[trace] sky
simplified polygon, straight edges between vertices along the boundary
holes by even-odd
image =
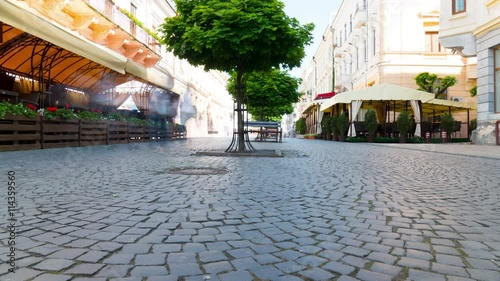
[[[296,18],[301,24],[309,23],[311,22],[315,24],[315,28],[313,32],[314,40],[312,44],[306,47],[306,57],[302,60],[302,64],[300,68],[294,68],[290,73],[293,77],[301,78],[303,70],[310,64],[325,31],[328,26],[330,17],[333,19],[342,1],[343,0],[282,0],[285,5],[284,11],[288,16]]]

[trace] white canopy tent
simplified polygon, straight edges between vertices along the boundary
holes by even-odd
[[[341,104],[350,104],[350,119],[351,123],[348,135],[355,136],[356,132],[352,121],[356,118],[364,101],[371,103],[392,101],[393,111],[403,111],[410,105],[414,113],[416,128],[414,132],[416,136],[422,136],[421,128],[420,124],[422,120],[423,113],[435,112],[437,110],[441,112],[448,112],[460,110],[473,110],[477,108],[475,104],[471,104],[460,102],[446,100],[436,99],[433,94],[417,90],[390,84],[381,84],[363,89],[340,93],[325,101],[321,106],[320,110],[324,112],[329,111],[334,105]]]

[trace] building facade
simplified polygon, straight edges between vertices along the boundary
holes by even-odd
[[[439,37],[441,45],[454,50],[466,58],[477,61],[477,65],[470,65],[468,72],[477,78],[477,102],[478,106],[477,119],[477,128],[472,135],[472,142],[479,144],[498,144],[498,124],[500,120],[500,0],[458,0],[454,1],[440,0],[441,10]]]
[[[439,3],[431,0],[353,0],[343,1],[336,15],[324,32],[323,39],[315,57],[316,61],[310,62],[310,67],[316,74],[313,80],[310,75],[303,78],[302,92],[312,91],[316,94],[329,91],[339,93],[363,88],[378,84],[388,83],[414,89],[418,88],[414,79],[416,75],[422,72],[436,73],[440,78],[449,75],[457,77],[458,84],[449,88],[445,98],[451,100],[475,103],[475,98],[471,97],[469,92],[476,84],[476,77],[472,70],[476,63],[474,59],[465,58],[440,45],[438,39],[440,11]],[[462,121],[466,120],[466,116],[454,116]],[[363,112],[358,116],[365,116]]]
[[[74,105],[86,110],[99,105],[118,107],[120,103],[131,97],[141,112],[163,117],[187,126],[189,137],[208,136],[226,136],[231,128],[232,101],[225,87],[228,75],[214,71],[206,72],[176,57],[162,46],[155,31],[165,18],[176,15],[174,5],[166,0],[50,0],[7,0],[0,3],[1,52],[0,57],[0,72],[12,76],[24,83],[12,85],[0,85],[1,90],[29,94],[36,90],[46,96],[46,92],[52,96],[51,107],[61,100],[53,93],[53,89],[61,89],[65,92],[71,91],[85,98],[73,99],[82,103]]]

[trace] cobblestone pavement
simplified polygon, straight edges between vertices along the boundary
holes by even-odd
[[[0,260],[7,261],[14,253],[16,273],[7,273],[12,266],[7,262],[0,264],[0,280],[28,280],[41,281],[126,280],[130,281],[207,280],[239,281],[254,280],[415,280],[445,280],[452,281],[479,280],[500,281],[500,159],[423,151],[370,144],[354,144],[312,140],[285,139],[283,143],[256,143],[259,149],[282,149],[284,158],[192,156],[195,151],[224,149],[230,142],[226,139],[195,139],[167,143],[152,143],[0,153],[0,165],[3,199],[0,205]],[[8,171],[15,171],[17,211],[12,213],[17,231],[10,233],[11,219],[7,205]],[[227,174],[203,175],[187,175],[168,173],[171,168],[208,168],[227,169]]]

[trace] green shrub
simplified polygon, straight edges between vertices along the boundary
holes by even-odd
[[[400,113],[396,121],[398,130],[399,130],[400,134],[405,135],[407,134],[410,129],[412,125],[412,121],[408,112],[406,111],[404,111]]]
[[[375,133],[377,130],[377,122],[376,111],[372,109],[370,109],[366,112],[365,116],[365,120],[364,122],[365,128],[368,132],[371,135],[375,134]]]
[[[301,134],[305,134],[307,128],[306,123],[306,122],[305,118],[302,117],[298,119],[295,124],[295,129],[296,133]]]
[[[102,114],[99,112],[83,111],[78,113],[77,114],[77,115],[80,120],[93,121],[99,121],[103,119]]]
[[[346,132],[349,126],[349,121],[346,115],[344,114],[342,114],[338,116],[337,121],[337,127],[340,135],[345,136],[346,134]]]
[[[13,104],[6,102],[0,102],[0,119],[3,119],[5,116],[5,114],[9,113],[13,115],[19,116],[19,115],[27,117],[37,117],[38,113],[34,110],[27,107],[21,104]]]
[[[448,113],[445,113],[441,118],[441,122],[440,127],[442,131],[446,131],[447,135],[447,136],[451,136],[451,133],[454,131],[455,121],[452,115]]]
[[[107,114],[106,117],[107,120],[116,121],[121,121],[121,122],[125,121],[125,118],[118,112],[111,112]]]

